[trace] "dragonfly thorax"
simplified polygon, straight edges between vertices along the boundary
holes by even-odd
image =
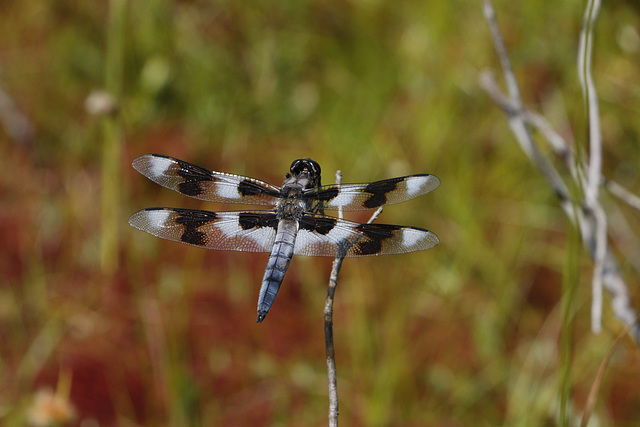
[[[300,219],[307,209],[306,202],[296,198],[286,198],[279,201],[276,206],[276,215],[278,219],[294,219],[296,220]]]

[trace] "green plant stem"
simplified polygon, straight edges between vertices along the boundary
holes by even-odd
[[[115,111],[103,118],[102,186],[101,209],[101,268],[104,273],[111,274],[117,269],[118,261],[120,197],[121,193],[120,172],[120,161],[122,149],[123,131],[119,109],[122,92],[122,83],[125,40],[124,34],[127,0],[111,0],[107,39],[107,48],[105,68],[105,88],[108,94],[114,98],[116,105]]]
[[[579,230],[575,224],[579,224],[576,217],[573,223],[569,222],[569,231],[563,277],[562,306],[562,321],[560,351],[560,364],[559,368],[560,378],[560,419],[559,425],[568,427],[570,423],[567,413],[567,407],[570,401],[571,395],[572,334],[575,300],[575,296],[578,285],[579,277],[579,261],[581,246],[581,242]]]

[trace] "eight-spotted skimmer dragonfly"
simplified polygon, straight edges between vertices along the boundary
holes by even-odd
[[[259,296],[257,322],[262,322],[273,304],[293,255],[337,257],[352,257],[404,253],[432,248],[440,242],[434,233],[422,228],[380,224],[361,224],[324,215],[324,210],[360,211],[402,202],[436,189],[441,182],[435,175],[423,174],[394,178],[370,183],[320,186],[321,170],[317,162],[307,158],[294,161],[281,188],[257,179],[209,170],[168,156],[157,154],[147,154],[135,159],[132,164],[136,170],[158,184],[193,198],[220,203],[237,203],[271,206],[273,210],[217,212],[176,208],[146,208],[135,213],[128,219],[131,226],[161,238],[210,249],[270,253]]]

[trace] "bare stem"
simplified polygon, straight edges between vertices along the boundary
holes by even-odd
[[[337,279],[345,256],[338,256],[334,259],[330,276],[327,295],[324,312],[325,345],[326,349],[328,377],[329,397],[329,427],[338,427],[338,418],[339,412],[338,408],[337,377],[335,359],[335,351],[333,337],[333,307],[335,292],[337,285]],[[376,220],[382,210],[381,206],[372,215],[367,223],[371,223]],[[341,171],[336,171],[336,184],[339,185],[342,178]],[[343,219],[343,210],[339,208],[338,215],[339,219]],[[341,253],[345,253],[348,248],[358,242],[355,240]]]
[[[324,312],[325,345],[326,349],[329,396],[329,425],[332,427],[337,427],[339,411],[338,404],[337,381],[337,377],[335,361],[335,352],[333,336],[333,305],[336,287],[337,287],[337,277],[343,261],[344,257],[336,257],[333,262],[328,289]],[[342,178],[341,170],[336,171],[336,184],[340,186]],[[340,206],[338,213],[339,218],[343,219],[343,211]]]
[[[589,158],[584,189],[586,205],[593,213],[595,233],[594,262],[594,270],[592,282],[592,305],[591,312],[593,333],[597,333],[601,331],[602,305],[602,279],[604,268],[604,261],[607,250],[607,241],[606,237],[607,227],[606,216],[600,204],[598,199],[602,168],[602,140],[596,87],[592,75],[593,31],[600,7],[600,0],[589,0],[586,6],[582,30],[580,36],[578,59],[578,75],[588,113],[589,141]]]

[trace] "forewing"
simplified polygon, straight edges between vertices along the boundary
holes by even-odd
[[[270,252],[274,244],[278,222],[275,213],[268,213],[257,211],[215,212],[200,210],[173,208],[147,208],[134,213],[129,219],[129,224],[134,227],[157,237],[209,249],[254,252]]]
[[[334,257],[338,255],[346,257],[355,257],[404,253],[429,249],[437,245],[440,241],[435,234],[426,229],[383,224],[362,224],[330,217],[310,215],[304,215],[300,221],[300,225],[293,254],[308,256],[325,256]]]
[[[209,201],[224,203],[237,203],[274,206],[280,193],[280,188],[263,181],[238,175],[224,173],[209,170],[172,157],[158,154],[145,154],[135,159],[132,164],[135,169],[153,181],[165,187],[176,191],[193,198]]]
[[[345,211],[357,211],[377,208],[381,206],[400,203],[427,193],[435,189],[440,185],[440,181],[435,175],[427,174],[420,174],[383,180],[370,183],[357,184],[333,185],[324,186],[318,191],[309,191],[302,197],[319,201],[325,209],[337,209],[341,208]]]

